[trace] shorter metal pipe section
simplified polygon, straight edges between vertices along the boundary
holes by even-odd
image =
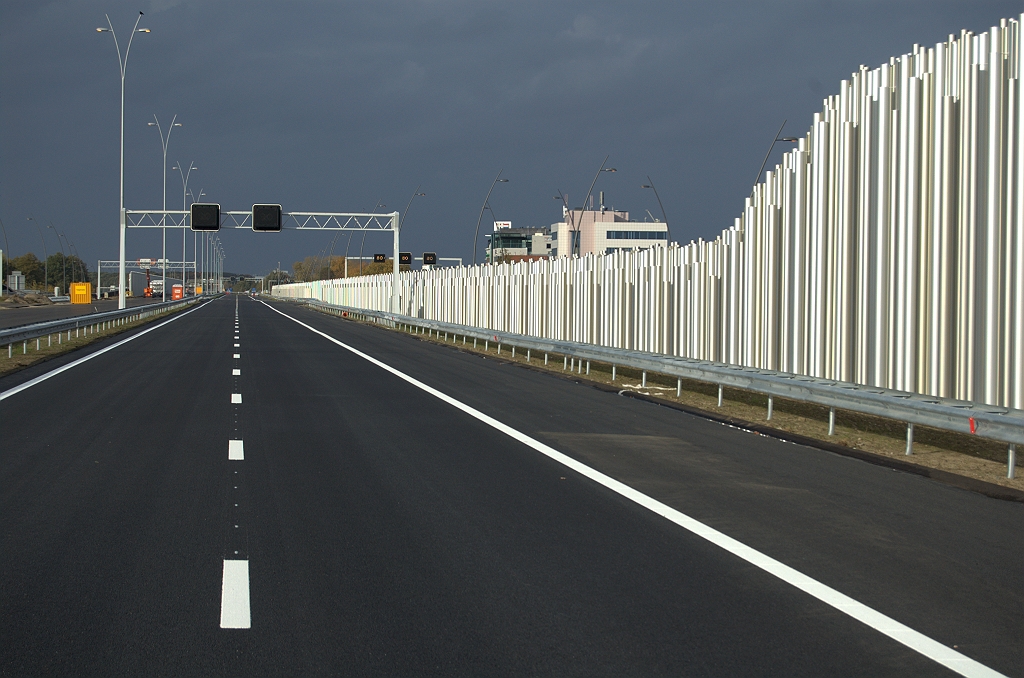
[[[767,416],[766,420],[769,421],[772,419],[773,413],[773,404],[774,400],[772,396],[768,396],[767,412]]]
[[[1016,453],[1016,445],[1011,443],[1008,448],[1008,464],[1007,479],[1015,479]]]
[[[831,436],[835,434],[835,408],[833,407],[829,409],[829,420],[828,435]]]
[[[907,423],[906,448],[905,456],[911,456],[913,453],[913,439],[914,423]]]

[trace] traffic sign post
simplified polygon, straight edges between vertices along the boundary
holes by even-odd
[[[120,308],[125,307],[125,241],[127,228],[190,228],[194,230],[218,230],[222,228],[244,229],[253,231],[276,232],[283,230],[318,231],[333,231],[393,232],[393,260],[392,311],[397,312],[400,308],[398,273],[400,269],[400,215],[398,211],[382,214],[368,213],[283,212],[280,204],[254,204],[249,211],[223,211],[218,204],[196,204],[192,207],[200,207],[200,213],[194,216],[192,210],[121,210],[120,284]],[[217,207],[217,228],[210,227],[212,207]],[[201,225],[207,225],[206,229],[197,228]]]

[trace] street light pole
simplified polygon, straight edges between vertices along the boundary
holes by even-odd
[[[477,245],[479,234],[479,229],[483,213],[487,209],[489,197],[496,183],[506,183],[510,180],[500,178],[503,171],[503,167],[496,176],[489,189],[486,195],[479,214],[474,237],[473,250],[473,266],[476,262],[476,257]]]
[[[153,115],[155,122],[146,124],[149,126],[156,126],[161,139],[163,154],[163,182],[162,186],[163,194],[163,199],[162,208],[166,213],[166,194],[167,150],[171,133],[174,127],[181,127],[182,123],[176,123],[176,113],[174,116],[165,137],[156,114]],[[162,231],[162,276],[163,280],[162,287],[162,301],[166,301],[166,228],[164,227]],[[165,226],[165,221],[166,215],[162,215],[161,220],[161,225]]]
[[[666,248],[671,240],[670,234],[670,230],[664,208],[657,191],[649,175],[647,175],[648,181],[649,183],[640,187],[645,189],[649,188],[653,190],[663,215],[663,219],[666,225],[666,233],[667,237],[666,242]]]
[[[62,258],[61,264],[62,274],[62,292],[67,293],[66,280],[66,269],[67,265],[66,256],[63,249],[63,245],[61,241],[62,234],[50,222],[48,228],[54,230],[58,238],[58,243],[61,250]]]
[[[33,217],[29,216],[26,220],[32,221],[36,226],[41,239],[41,243],[44,251],[44,293],[48,285],[48,256],[41,228],[39,226],[37,221]]]
[[[126,268],[125,264],[126,250],[126,234],[127,228],[124,201],[124,97],[126,68],[132,42],[136,33],[150,33],[150,29],[139,29],[138,26],[143,14],[140,10],[123,57],[122,57],[116,35],[108,16],[104,14],[108,22],[108,28],[97,28],[96,32],[111,32],[114,39],[119,59],[121,86],[120,113],[120,242],[119,290],[119,309],[126,309]]]
[[[199,169],[194,166],[194,161],[190,161],[190,166],[187,172],[183,171],[179,161],[171,170],[178,170],[183,184],[182,211],[186,211],[187,186],[188,181],[191,171]],[[182,272],[182,293],[184,297],[186,283],[186,234],[185,229],[182,229],[183,237]],[[194,233],[194,255],[196,242]],[[200,190],[200,197],[204,194]],[[194,267],[194,274],[196,273]]]
[[[788,120],[784,120],[773,140],[759,170],[751,191],[751,195],[760,180],[761,175],[766,165],[774,146],[779,141],[785,141],[793,143],[797,143],[800,139],[793,137],[780,137],[780,135],[787,121]]]
[[[581,248],[581,243],[576,242],[581,239],[572,235],[579,232],[582,224],[576,225],[574,210],[569,207],[567,196],[562,194],[560,190],[558,195],[554,199],[561,199],[568,213],[569,219],[570,256],[577,253],[577,249]],[[587,202],[592,194],[593,189],[602,172],[608,172],[612,173],[617,172],[617,168],[606,168],[605,165],[610,155],[606,155],[585,197],[581,207],[581,219],[583,214],[586,210]]]
[[[358,275],[361,276],[363,248],[365,241],[366,229],[363,229],[360,246]],[[386,208],[387,207],[384,203],[383,205],[382,200],[378,200],[371,213],[376,213],[378,209]],[[348,248],[348,244],[346,247],[346,278],[347,276],[348,264],[347,260]],[[351,238],[350,236],[349,243]]]

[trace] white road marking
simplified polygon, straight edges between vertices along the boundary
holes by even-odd
[[[225,628],[247,629],[251,628],[249,585],[249,560],[224,560],[222,584],[222,593],[220,627]]]
[[[61,373],[132,341],[144,335],[179,319],[205,306],[204,302],[199,306],[179,314],[165,321],[141,331],[115,343],[23,383],[4,392],[0,393],[0,401],[4,400],[39,383],[47,380]]]
[[[233,369],[232,371],[232,375],[235,376],[240,376],[240,369]]]
[[[666,519],[804,592],[911,649],[961,675],[973,678],[1006,677],[1000,673],[962,654],[765,554],[588,466],[383,362],[261,301],[270,309],[478,420]]]
[[[240,348],[240,344],[238,343],[234,343],[233,346],[235,348]]]
[[[229,440],[228,460],[244,460],[244,445],[242,440]]]
[[[231,396],[231,404],[242,404],[242,395],[239,393],[232,393]]]
[[[240,336],[236,335],[234,337],[235,340],[238,340]]]
[[[236,359],[240,359],[240,355],[239,353],[235,353],[234,355],[233,353],[233,358]]]

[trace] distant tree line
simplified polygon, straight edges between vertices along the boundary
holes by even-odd
[[[58,253],[48,256],[44,263],[34,253],[30,252],[20,256],[11,258],[4,256],[4,285],[7,281],[5,277],[15,270],[20,271],[25,277],[26,288],[37,290],[50,290],[54,287],[60,287],[63,293],[67,293],[69,285],[73,282],[91,282],[93,278],[85,262],[75,255],[66,255]]]
[[[320,256],[307,256],[304,260],[293,263],[295,281],[302,282],[346,277],[346,265],[348,266],[347,277],[354,277],[362,275],[370,275],[393,272],[393,259],[388,259],[384,262],[363,261],[358,259],[349,261],[343,256],[326,257]],[[400,270],[405,271],[411,268],[406,265],[401,265]]]

